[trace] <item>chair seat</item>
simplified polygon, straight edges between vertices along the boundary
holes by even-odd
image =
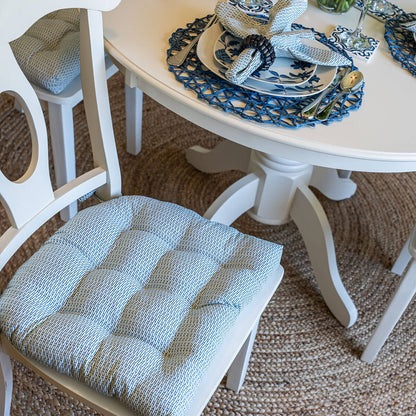
[[[25,355],[62,373],[72,376],[100,392],[116,397],[139,414],[154,415],[182,415],[193,399],[197,388],[224,335],[229,331],[240,312],[250,301],[280,264],[282,246],[245,235],[230,227],[204,219],[194,212],[180,206],[143,197],[125,196],[81,211],[44,244],[42,248],[18,270],[0,299],[0,323],[2,331],[13,345]]]
[[[40,19],[23,35],[11,43],[11,47],[18,63],[29,80],[35,85],[43,88],[55,94],[61,93],[80,73],[80,52],[79,19],[80,14],[78,9],[66,9],[51,13]]]

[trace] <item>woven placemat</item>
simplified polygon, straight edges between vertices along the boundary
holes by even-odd
[[[291,223],[279,227],[261,224],[244,215],[233,225],[241,231],[284,245],[282,264],[286,273],[281,284],[262,317],[245,383],[238,394],[227,390],[223,384],[218,388],[202,415],[207,416],[382,416],[415,415],[416,343],[416,306],[413,302],[390,337],[373,365],[364,364],[358,358],[398,281],[389,271],[416,219],[415,205],[416,177],[415,173],[393,174],[353,173],[352,178],[358,185],[357,193],[350,199],[338,202],[330,201],[318,194],[333,230],[340,274],[358,309],[358,321],[352,328],[346,329],[340,326],[327,309],[319,293],[303,241],[295,225]],[[244,175],[236,171],[205,175],[186,163],[185,150],[192,145],[213,147],[220,138],[172,113],[145,96],[143,123],[143,149],[137,157],[125,152],[125,110],[123,77],[118,74],[109,81],[112,114],[121,166],[124,194],[139,194],[177,203],[203,214],[220,193]],[[97,414],[38,377],[21,365],[15,363],[12,416],[89,416]],[[13,102],[3,94],[0,98],[0,159],[3,172],[15,179],[24,173],[30,162],[30,144],[24,115],[13,110]],[[16,270],[63,223],[57,217],[39,230],[18,252],[0,273],[2,290]],[[82,172],[92,165],[85,117],[82,104],[74,109],[77,162],[77,171]],[[0,219],[2,231],[8,226],[3,214]],[[96,202],[90,198],[83,206]]]
[[[172,65],[168,65],[170,71],[174,74],[176,79],[188,89],[193,90],[198,98],[214,107],[252,121],[288,128],[297,128],[305,126],[314,126],[318,124],[328,125],[335,121],[340,121],[352,111],[358,109],[362,103],[364,85],[358,90],[346,96],[336,104],[329,117],[326,121],[310,120],[303,118],[300,113],[302,108],[313,101],[317,95],[301,98],[277,97],[251,91],[231,83],[221,78],[204,67],[197,56],[195,46],[189,54],[183,64],[178,67]],[[193,38],[202,32],[210,19],[211,15],[201,18],[197,18],[185,28],[181,28],[175,31],[169,39],[170,47],[167,52],[167,57],[181,49]],[[333,50],[337,51],[347,57],[351,63],[352,70],[356,69],[351,58],[323,34],[310,29],[314,32],[316,39]],[[328,94],[321,104],[327,104],[340,90],[336,89]],[[292,29],[302,29],[300,25],[294,24]]]
[[[401,66],[407,70],[414,76],[416,76],[416,40],[414,36],[414,33],[402,27],[401,24],[416,20],[416,13],[410,13],[408,14],[404,13],[399,16],[388,21],[385,26],[385,38],[390,50],[392,56]]]

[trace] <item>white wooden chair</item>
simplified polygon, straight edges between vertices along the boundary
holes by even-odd
[[[16,182],[11,182],[0,172],[0,198],[12,225],[0,238],[0,268],[4,265],[26,239],[51,217],[82,196],[94,191],[105,202],[81,211],[44,244],[41,249],[21,266],[0,298],[1,351],[0,356],[0,415],[8,415],[12,398],[12,371],[9,356],[14,357],[65,391],[106,415],[199,415],[228,369],[227,386],[238,391],[243,381],[259,318],[282,278],[283,270],[280,265],[281,246],[242,234],[228,226],[210,221],[182,207],[137,196],[119,197],[121,181],[109,107],[103,48],[102,12],[114,8],[120,0],[60,0],[59,8],[81,7],[81,75],[84,99],[95,167],[53,192],[49,174],[46,125],[38,98],[16,62],[9,43],[21,35],[33,22],[58,7],[55,0],[22,0],[15,2],[3,0],[0,18],[0,58],[3,71],[0,77],[0,91],[12,91],[21,102],[29,124],[32,138],[32,159],[26,174]]]
[[[42,34],[42,24],[46,25],[50,21],[59,20],[59,15],[54,18],[43,18],[34,24],[38,27],[32,27],[30,32],[25,34],[12,44],[12,48],[24,72],[27,70],[36,80],[29,78],[38,97],[47,103],[56,181],[56,185],[59,187],[71,181],[76,175],[73,116],[73,108],[82,101],[81,80],[79,74],[68,84],[66,80],[52,82],[48,82],[48,77],[55,78],[66,78],[55,71],[48,73],[48,66],[52,65],[50,61],[61,57],[70,60],[71,56],[63,51],[57,53],[56,49],[70,48],[74,45],[63,42],[50,51],[42,49],[42,36],[46,39],[50,39],[49,28],[43,30],[46,34]],[[126,84],[126,115],[127,151],[132,154],[137,155],[141,147],[141,97],[140,93],[133,93]],[[77,203],[75,202],[61,211],[61,217],[65,222],[77,213]],[[117,72],[117,67],[107,56],[106,61],[107,80]],[[39,54],[46,59],[32,59],[37,52],[39,47]],[[14,104],[17,110],[22,110],[17,99]],[[37,42],[33,42],[32,32],[41,39],[36,38]],[[57,92],[52,88],[48,88],[49,83],[61,92]],[[61,91],[60,83],[68,86]],[[58,68],[64,72],[64,64]],[[39,66],[36,73],[33,67]],[[76,21],[73,26],[78,26]]]
[[[27,76],[39,98],[47,103],[56,181],[58,187],[70,182],[76,175],[73,116],[73,108],[82,101],[82,93],[78,59],[74,59],[78,54],[76,44],[79,37],[79,12],[75,9],[71,9],[61,12],[55,12],[43,17],[32,26],[23,36],[11,43],[12,49],[20,66]],[[77,213],[77,201],[61,211],[61,217],[65,222]],[[117,72],[117,68],[108,57],[106,61],[107,79]],[[15,99],[15,106],[18,111],[22,111],[19,101]]]
[[[360,359],[366,362],[372,363],[383,345],[409,304],[416,292],[416,227],[415,227],[392,268],[392,272],[398,275],[402,275],[410,261],[410,265],[407,271],[402,277],[398,287],[390,300],[388,305],[381,319],[371,337]]]

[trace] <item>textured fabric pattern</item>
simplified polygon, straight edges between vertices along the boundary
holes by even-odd
[[[339,66],[350,64],[349,60],[343,55],[328,48],[324,48],[322,44],[314,40],[314,33],[309,30],[291,30],[292,23],[307,10],[307,0],[278,0],[269,13],[269,21],[265,23],[249,16],[230,3],[223,1],[218,2],[215,9],[221,23],[227,31],[239,38],[243,39],[250,35],[255,34],[265,36],[271,43],[275,51],[276,57],[287,57],[322,65]],[[261,53],[253,48],[245,48],[226,72],[227,79],[236,84],[241,85],[262,63]]]
[[[79,28],[79,9],[64,9],[49,14],[39,20],[22,36],[11,43],[11,47],[22,70],[32,83],[55,94],[62,92],[80,73]]]
[[[241,233],[230,227],[204,219],[197,214],[180,206],[143,197],[123,197],[83,210],[51,237],[43,247],[17,271],[0,300],[0,329],[22,353],[44,364],[84,382],[100,392],[116,397],[141,415],[182,415],[194,397],[195,390],[224,336],[240,312],[280,263],[282,247]]]

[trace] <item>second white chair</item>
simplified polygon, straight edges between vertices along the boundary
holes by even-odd
[[[401,252],[392,269],[392,272],[401,276],[410,262],[410,265],[407,271],[403,276],[399,284],[384,313],[362,355],[360,359],[371,364],[406,309],[416,292],[416,227],[415,227]]]
[[[53,12],[41,18],[22,36],[10,44],[21,68],[31,82],[37,96],[48,104],[49,123],[56,180],[58,188],[76,178],[76,170],[74,141],[73,108],[83,100],[81,84],[79,60],[79,19],[80,13],[78,9],[66,9]],[[141,143],[141,109],[131,101],[143,98],[133,93],[126,84],[126,105],[127,151],[135,155],[139,154]],[[77,213],[77,201],[61,211],[61,217],[65,222]],[[106,61],[106,75],[108,79],[117,72],[117,68],[107,56]],[[21,110],[17,99],[16,108]]]

